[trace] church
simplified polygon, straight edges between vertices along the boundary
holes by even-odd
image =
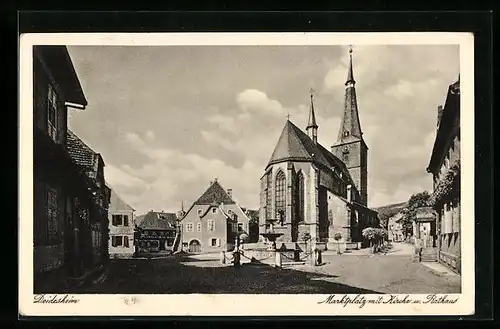
[[[368,177],[367,168],[368,148],[364,140],[359,117],[353,71],[351,50],[347,78],[345,85],[345,98],[344,111],[337,140],[329,150],[318,142],[318,128],[312,94],[307,126],[305,132],[298,127],[288,118],[261,179],[261,195],[259,219],[259,233],[265,233],[271,230],[282,234],[276,241],[278,245],[293,249],[302,244],[305,236],[310,245],[321,250],[333,249],[337,248],[337,242],[334,238],[339,232],[343,248],[359,248],[363,242],[362,230],[367,227],[379,227],[377,212],[367,207],[368,191]],[[266,242],[263,236],[260,242]]]

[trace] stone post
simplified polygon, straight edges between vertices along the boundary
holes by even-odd
[[[279,268],[283,267],[282,266],[282,256],[280,251],[275,251],[275,266]]]

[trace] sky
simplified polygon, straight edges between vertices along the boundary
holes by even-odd
[[[186,209],[204,192],[216,177],[225,189],[231,188],[235,200],[243,207],[259,209],[260,180],[288,116],[293,123],[305,130],[310,102],[310,89],[314,88],[314,103],[318,127],[318,141],[328,149],[336,140],[342,114],[349,56],[348,48],[343,46],[69,46],[68,49],[89,104],[85,111],[70,109],[68,123],[71,130],[104,158],[105,176],[110,187],[140,215],[150,210],[177,212],[183,203]],[[361,127],[368,147],[368,206],[373,207],[407,201],[411,195],[432,188],[432,176],[426,172],[436,133],[437,107],[444,104],[449,85],[457,80],[459,73],[459,45],[420,45],[360,46],[353,45],[353,65]]]

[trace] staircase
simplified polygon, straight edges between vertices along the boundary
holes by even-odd
[[[420,255],[420,261],[423,262],[437,262],[437,252],[435,248],[422,248]]]

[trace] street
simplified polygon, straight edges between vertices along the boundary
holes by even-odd
[[[326,253],[323,258],[324,265],[314,267],[303,265],[286,266],[280,269],[264,264],[245,264],[238,268],[219,264],[219,254],[211,254],[155,259],[144,259],[112,260],[107,272],[100,282],[84,288],[80,293],[149,294],[153,293],[164,294],[197,293],[247,293],[251,294],[300,293],[393,293],[397,294],[410,293],[460,293],[460,275],[439,275],[421,264],[412,262],[407,248],[394,246],[394,253],[372,255],[363,253],[338,255]]]

